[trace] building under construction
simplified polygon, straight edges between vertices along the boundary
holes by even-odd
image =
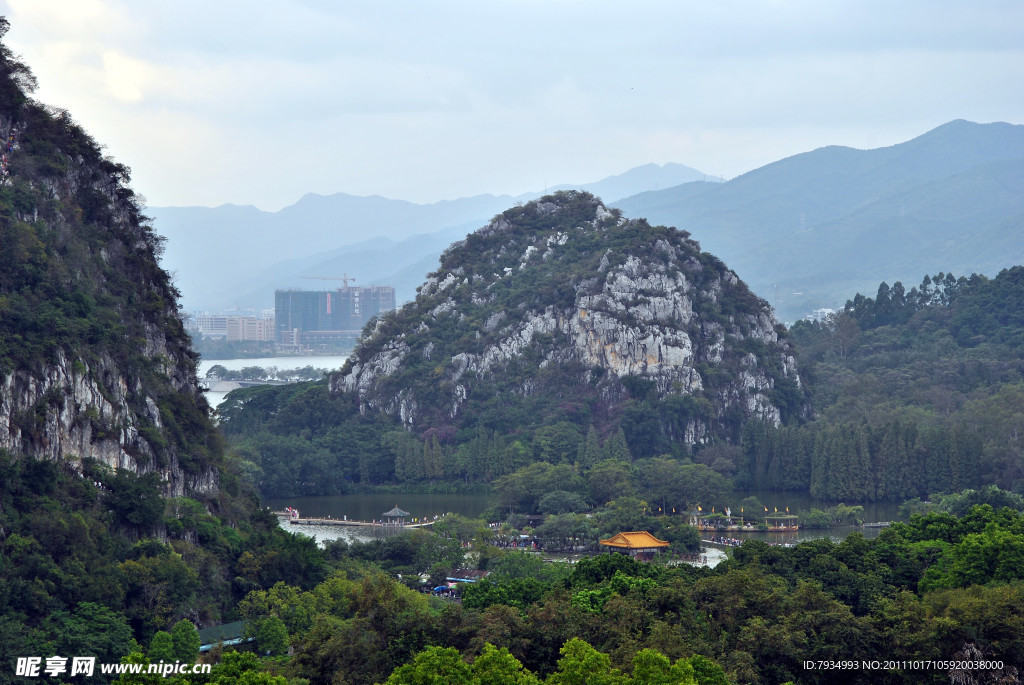
[[[275,291],[276,336],[278,344],[292,346],[308,346],[334,342],[341,338],[357,336],[369,320],[379,314],[394,310],[396,305],[394,288],[389,286],[345,287],[328,291],[280,290]]]

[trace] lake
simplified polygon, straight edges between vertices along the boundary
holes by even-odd
[[[380,519],[383,513],[396,505],[414,517],[430,517],[447,513],[453,513],[469,517],[478,517],[497,501],[493,495],[441,494],[357,494],[333,496],[277,498],[263,500],[263,505],[279,512],[288,506],[298,509],[302,517],[341,519],[346,516],[350,519],[363,521]],[[385,532],[379,529],[339,526],[303,526],[284,523],[282,527],[292,532],[303,533],[321,542],[335,539],[358,540],[365,541],[379,536]]]
[[[303,517],[340,519],[346,516],[350,519],[362,521],[380,519],[383,513],[396,505],[414,517],[429,517],[446,513],[454,513],[469,517],[478,517],[496,503],[496,497],[488,494],[358,494],[334,496],[277,498],[263,500],[263,505],[279,512],[289,506],[298,509]],[[772,543],[794,543],[812,539],[829,538],[838,542],[853,532],[859,532],[868,538],[875,538],[884,529],[843,526],[829,529],[803,529],[794,532],[742,531],[723,532],[724,536],[740,539],[757,539]],[[337,539],[366,541],[394,531],[342,526],[301,526],[283,523],[282,527],[292,532],[302,533],[321,541]],[[826,508],[833,505],[786,493],[784,494],[793,512],[798,507]],[[884,513],[893,515],[887,518],[866,520],[895,520],[896,504],[882,503],[872,507],[872,514]],[[755,493],[762,502],[774,509],[774,499],[768,499],[770,492]],[[753,494],[745,491],[736,501]],[[701,537],[709,537],[713,533],[705,533]]]
[[[244,368],[254,366],[265,368],[275,367],[279,370],[290,370],[304,368],[309,366],[331,370],[336,370],[342,368],[348,356],[338,355],[333,356],[288,356],[257,358],[201,360],[198,367],[198,375],[200,380],[204,379],[207,372],[215,365],[222,365],[226,370],[239,371]],[[206,396],[210,406],[216,408],[224,399],[227,392],[207,391]]]
[[[762,490],[738,491],[733,495],[733,501],[737,503],[745,498],[753,496],[759,500],[773,512],[777,508],[781,514],[788,506],[793,513],[809,511],[813,508],[821,510],[826,510],[840,503],[814,499],[806,493],[760,491]],[[864,522],[892,521],[897,520],[900,502],[871,502],[867,503],[845,502],[849,506],[862,506],[864,510]],[[738,505],[733,504],[734,514],[738,509]]]

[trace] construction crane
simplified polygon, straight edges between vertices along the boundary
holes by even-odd
[[[335,277],[313,276],[305,276],[299,277],[304,279],[319,280],[327,280],[342,281],[344,285],[344,288],[348,289],[348,282],[357,280],[353,277],[348,277],[346,272],[344,272],[342,277]]]

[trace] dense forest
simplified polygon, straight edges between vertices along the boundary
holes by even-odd
[[[738,488],[806,492],[822,500],[854,502],[902,500],[994,484],[1012,491],[1021,487],[1024,422],[1024,327],[1024,267],[1014,267],[992,278],[939,275],[906,292],[901,283],[880,285],[876,298],[854,297],[843,310],[820,322],[799,321],[791,330],[814,411],[812,419],[796,416],[778,426],[756,421],[747,422],[737,441],[718,440],[690,448],[671,443],[664,428],[676,404],[700,405],[701,398],[671,396],[659,401],[649,380],[627,377],[621,379],[630,394],[615,416],[616,430],[601,435],[585,405],[562,401],[545,409],[532,431],[516,412],[496,413],[490,426],[476,426],[451,434],[429,430],[418,436],[387,415],[360,411],[353,397],[330,393],[325,384],[236,391],[221,408],[222,425],[264,495],[332,494],[385,483],[420,488],[499,484],[528,468],[569,467],[573,474],[560,489],[574,491],[593,505],[602,505],[610,492],[586,484],[613,470],[616,481],[629,492],[692,479],[686,472],[699,468],[705,479],[718,475]],[[666,498],[679,507],[696,503],[701,494],[678,493]],[[721,505],[718,489],[710,488],[702,501]],[[644,475],[660,468],[661,477]]]
[[[637,562],[623,555],[596,556],[571,565],[544,563],[536,556],[486,545],[494,530],[483,523],[446,528],[442,537],[419,531],[368,543],[328,542],[324,554],[331,570],[324,581],[309,589],[284,583],[250,593],[239,606],[266,661],[250,655],[226,657],[218,668],[224,673],[276,685],[291,683],[523,683],[891,683],[1016,682],[1024,659],[1024,627],[1017,607],[1024,598],[1024,513],[979,504],[959,518],[943,511],[914,516],[870,541],[856,532],[838,544],[825,538],[787,549],[750,541],[714,569]],[[474,556],[492,572],[484,581],[463,587],[460,603],[424,595],[405,586],[420,582],[407,569],[464,562],[465,543],[474,544]],[[135,656],[140,661],[165,648],[170,638],[159,636]]]
[[[1024,267],[1013,267],[990,279],[978,275],[956,278],[946,273],[926,278],[907,292],[901,283],[880,285],[875,299],[857,295],[843,310],[821,322],[799,322],[792,327],[818,415],[815,421],[780,428],[748,425],[736,478],[738,486],[805,491],[821,499],[855,501],[889,500],[897,501],[991,484],[1018,491],[1024,483],[1024,412]]]

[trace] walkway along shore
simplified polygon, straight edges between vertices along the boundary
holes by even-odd
[[[370,527],[397,529],[423,528],[431,526],[443,517],[429,521],[413,523],[393,523],[374,521],[361,521],[331,518],[303,518],[293,517],[287,512],[278,511],[273,513],[280,518],[285,519],[292,525],[329,526]]]

